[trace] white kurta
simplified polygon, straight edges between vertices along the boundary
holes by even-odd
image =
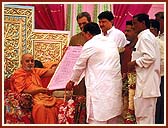
[[[137,123],[146,124],[151,124],[155,123],[155,112],[157,96],[158,98],[160,95],[160,88],[159,90],[160,82],[160,57],[159,44],[156,39],[154,35],[151,33],[149,29],[146,29],[138,34],[138,40],[135,46],[136,50],[132,52],[132,60],[136,60],[136,62],[138,66],[136,66],[136,87],[134,99],[135,113]]]
[[[137,73],[136,87],[135,96],[138,97],[148,98],[151,97],[159,97],[160,95],[160,88],[159,90],[160,82],[160,57],[159,44],[156,39],[154,35],[151,33],[149,29],[142,31],[138,36],[138,40],[135,46],[136,49],[137,50],[132,52],[132,60],[136,60],[136,62],[138,66],[136,66],[136,75]]]
[[[122,81],[120,65],[120,59],[118,51],[116,44],[108,40],[108,38],[104,36],[100,35],[96,35],[83,46],[82,52],[73,69],[73,74],[71,80],[75,82],[79,80],[80,75],[85,71],[85,79],[86,89],[87,89],[86,93],[87,101],[86,99],[87,111],[87,119],[88,119],[90,112],[90,101],[92,101],[94,118],[95,119],[99,121],[105,121],[111,118],[121,114],[122,108]]]
[[[112,28],[108,30],[106,35],[105,36],[109,38],[111,39],[109,40],[112,40],[116,42],[117,47],[123,47],[127,44],[129,43],[126,39],[125,34],[120,30],[116,28],[115,27],[114,25]]]

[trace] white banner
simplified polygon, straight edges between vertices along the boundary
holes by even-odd
[[[77,60],[80,55],[82,50],[82,46],[69,46],[66,51],[64,55],[55,72],[52,78],[51,79],[49,84],[47,88],[49,88],[49,90],[62,89],[64,89],[65,88],[67,83],[70,79],[72,72],[73,67],[75,64]]]

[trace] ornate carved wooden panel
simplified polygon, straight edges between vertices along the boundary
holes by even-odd
[[[7,5],[4,4],[3,8],[4,14],[3,13],[4,25],[4,38],[3,43],[4,49],[3,53],[4,71],[4,78],[8,78],[20,65],[21,56],[25,53],[31,53],[34,55],[35,59],[41,60],[43,62],[60,60],[63,54],[63,50],[64,46],[67,46],[69,42],[69,32],[67,31],[62,31],[44,30],[37,29],[39,30],[34,30],[34,7],[30,6]]]
[[[5,5],[4,8],[4,50],[4,72],[5,78],[10,76],[13,71],[20,66],[20,57],[21,57],[23,53],[30,52],[32,52],[32,45],[31,36],[33,27],[32,24],[34,10],[33,7],[24,7],[24,8],[20,6]]]
[[[51,31],[45,30],[35,30],[33,33],[32,39],[33,41],[33,50],[34,58],[41,61],[41,62],[54,61],[60,61],[61,58],[63,54],[63,48],[68,45],[69,39],[69,32],[65,31]]]

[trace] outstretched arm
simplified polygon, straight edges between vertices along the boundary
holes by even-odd
[[[54,73],[57,67],[57,65],[54,65],[46,71],[42,76],[43,77],[48,77],[53,76]]]

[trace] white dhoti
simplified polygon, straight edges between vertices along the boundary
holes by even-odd
[[[137,124],[154,124],[155,122],[155,114],[156,104],[157,98],[153,97],[154,98],[146,98],[138,97],[134,97],[134,102],[135,112],[136,120]]]

